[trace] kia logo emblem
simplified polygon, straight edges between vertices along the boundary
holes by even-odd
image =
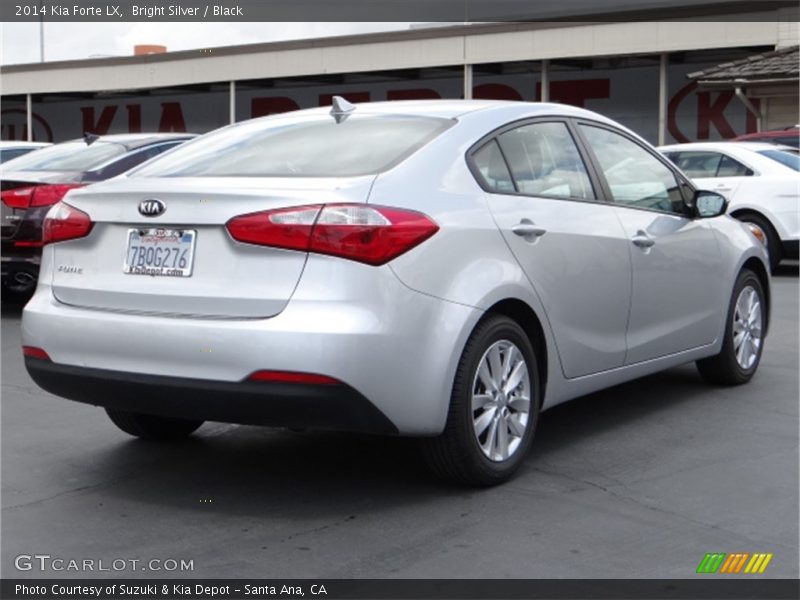
[[[139,212],[144,216],[151,217],[155,217],[164,213],[166,209],[166,205],[161,200],[155,199],[148,199],[140,202],[138,208]]]

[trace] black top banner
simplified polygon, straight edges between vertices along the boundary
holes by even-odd
[[[712,18],[722,21],[747,20],[776,20],[775,10],[779,8],[796,8],[796,1],[774,0],[537,0],[219,0],[212,2],[205,0],[3,0],[0,4],[0,20],[8,23],[30,21],[59,22],[170,21],[183,22],[306,22],[310,18],[317,22],[431,22],[568,21],[639,21],[673,19],[686,20]]]

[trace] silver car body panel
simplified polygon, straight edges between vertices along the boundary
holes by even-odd
[[[740,224],[729,217],[695,220],[604,203],[536,199],[535,206],[515,197],[489,194],[477,184],[464,159],[470,147],[489,132],[512,121],[538,116],[575,117],[613,124],[597,114],[561,105],[465,101],[376,103],[357,107],[357,112],[400,112],[457,118],[459,122],[387,172],[348,180],[301,179],[274,180],[216,178],[172,179],[123,178],[69,193],[66,202],[89,213],[99,225],[87,238],[45,247],[38,291],[23,312],[23,344],[44,348],[56,363],[100,369],[237,382],[259,369],[312,372],[337,378],[361,392],[393,422],[402,435],[435,435],[443,429],[457,365],[468,336],[485,312],[498,302],[512,300],[528,306],[540,321],[547,357],[545,408],[590,392],[719,352],[733,282],[746,260],[757,260],[766,268],[766,252]],[[307,253],[234,245],[221,226],[233,216],[274,207],[339,201],[366,202],[425,212],[441,228],[433,237],[381,267]],[[198,249],[198,269],[214,255],[228,261],[229,274],[218,269],[206,281],[121,275],[121,248],[104,257],[98,248],[122,247],[121,230],[146,220],[136,212],[139,201],[152,196],[165,201],[168,210],[154,222],[208,231],[209,250]],[[523,213],[548,231],[534,244],[508,232]],[[657,238],[656,250],[646,252],[630,243],[630,236],[641,228]],[[84,274],[56,272],[61,263],[84,268]],[[102,244],[104,235],[115,237],[110,247]]]

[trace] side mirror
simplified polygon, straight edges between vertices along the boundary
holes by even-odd
[[[696,216],[700,218],[710,218],[719,216],[725,213],[728,207],[728,203],[725,197],[715,192],[699,190],[695,193],[694,203]]]

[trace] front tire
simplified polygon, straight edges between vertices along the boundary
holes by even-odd
[[[766,320],[766,310],[765,295],[759,278],[751,270],[743,270],[737,279],[730,302],[722,347],[720,353],[712,357],[697,361],[697,367],[701,375],[710,382],[725,385],[738,385],[748,382],[754,375],[758,367],[763,349],[764,335]]]
[[[106,412],[113,423],[121,430],[133,436],[145,439],[166,441],[188,437],[203,424],[203,421],[172,418],[137,413],[116,409],[106,408]]]
[[[435,438],[423,440],[423,449],[427,462],[438,476],[461,483],[485,486],[498,484],[512,477],[524,460],[533,438],[540,408],[539,379],[535,354],[529,338],[516,322],[504,316],[495,315],[484,319],[471,334],[460,359],[453,386],[447,421],[443,433]]]

